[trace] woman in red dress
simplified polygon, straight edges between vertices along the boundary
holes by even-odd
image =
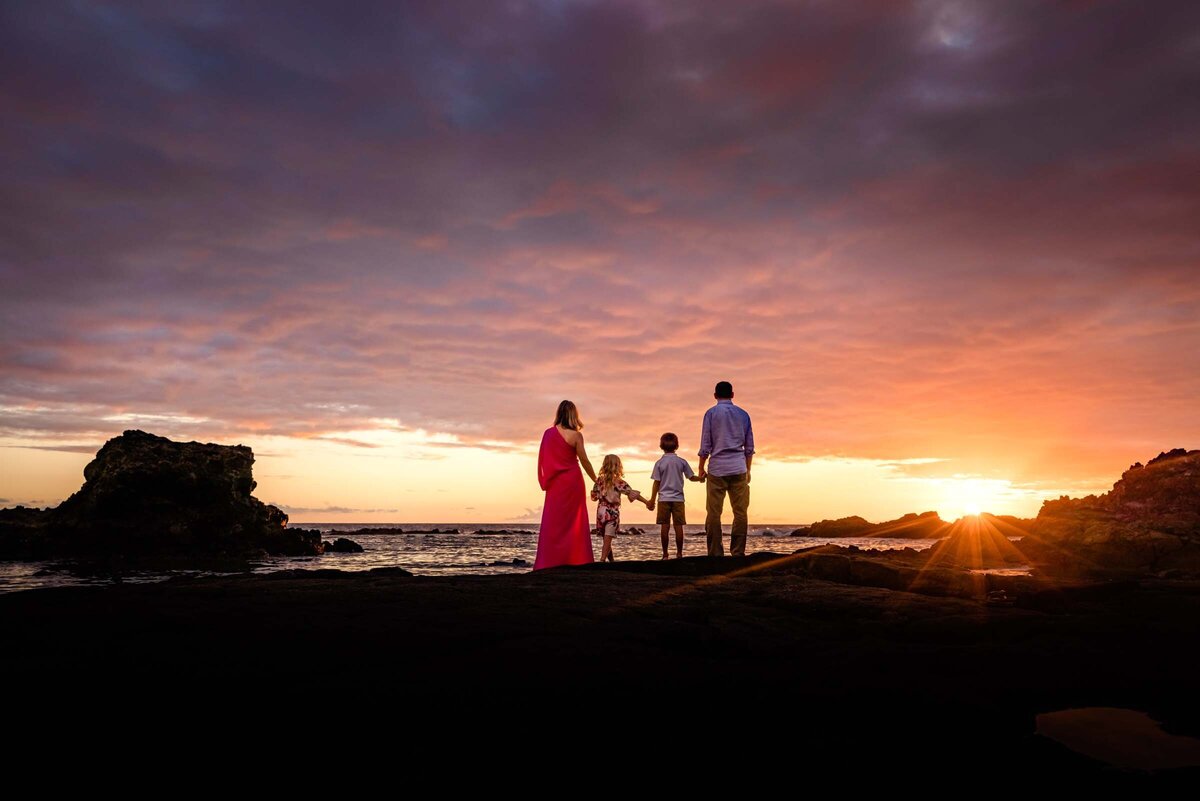
[[[538,480],[546,495],[544,503],[534,570],[563,565],[586,564],[594,561],[591,542],[585,488],[580,465],[592,480],[596,481],[596,474],[586,454],[581,422],[575,404],[567,399],[559,404],[554,425],[544,432],[538,459]]]

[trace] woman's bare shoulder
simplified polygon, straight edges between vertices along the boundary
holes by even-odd
[[[574,445],[578,443],[582,438],[582,433],[578,431],[564,428],[560,426],[555,426],[560,433],[569,444]]]

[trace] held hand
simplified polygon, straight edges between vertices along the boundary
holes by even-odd
[[[707,476],[707,472],[702,469],[698,472],[697,480],[701,481],[705,480]]]
[[[748,469],[746,474],[747,484],[750,484],[751,480],[751,471]]]
[[[655,507],[655,502],[647,500],[645,502],[648,510],[653,511]]]

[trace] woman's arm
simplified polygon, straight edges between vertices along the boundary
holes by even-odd
[[[585,447],[584,438],[581,432],[579,432],[576,444],[576,452],[583,470],[594,482],[598,480],[595,472],[587,455]]]

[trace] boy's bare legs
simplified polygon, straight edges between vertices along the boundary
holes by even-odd
[[[675,523],[677,554],[677,558],[682,558],[684,543],[684,529],[682,523]],[[664,526],[663,538],[664,552],[664,558],[666,558],[667,537],[666,526]]]
[[[661,525],[662,560],[668,559],[670,525],[671,523],[665,523]]]

